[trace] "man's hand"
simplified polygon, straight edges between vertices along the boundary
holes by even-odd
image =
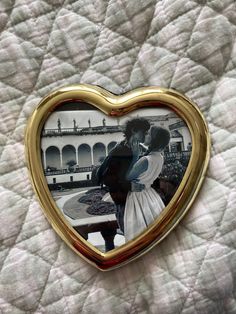
[[[131,191],[134,192],[141,192],[145,187],[145,185],[137,182],[131,182]]]

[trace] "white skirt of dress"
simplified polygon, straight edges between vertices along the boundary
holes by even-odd
[[[157,218],[164,208],[165,206],[160,196],[154,189],[150,187],[151,188],[146,188],[140,192],[129,192],[127,196],[125,208],[124,221],[124,234],[126,242],[131,240],[142,232]]]

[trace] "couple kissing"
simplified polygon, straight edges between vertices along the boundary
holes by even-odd
[[[116,209],[116,218],[120,229],[124,234],[126,242],[132,239],[143,231],[154,221],[164,208],[165,206],[160,196],[152,187],[153,182],[157,179],[163,167],[164,159],[162,152],[169,143],[170,139],[170,134],[168,130],[157,126],[150,126],[150,124],[145,118],[134,118],[126,122],[124,133],[124,140],[117,144],[110,152],[98,170],[97,175],[99,183],[106,186],[115,205]]]

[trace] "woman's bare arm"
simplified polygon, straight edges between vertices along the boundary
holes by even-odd
[[[130,181],[137,179],[143,172],[147,170],[148,166],[148,162],[147,158],[143,157],[142,157],[134,164],[127,174],[126,177],[127,180]]]

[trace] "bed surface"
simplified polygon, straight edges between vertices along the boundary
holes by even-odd
[[[191,314],[196,313],[236,313],[236,191],[235,187],[236,169],[236,2],[232,0],[187,1],[183,0],[109,1],[95,0],[1,0],[0,7],[0,231],[0,313],[113,313]],[[24,150],[24,131],[28,118],[42,97],[54,89],[73,83],[89,83],[99,85],[115,93],[122,93],[141,86],[155,85],[176,89],[184,93],[197,103],[209,124],[212,141],[211,158],[206,178],[200,193],[190,211],[177,227],[164,241],[138,260],[119,269],[104,273],[89,265],[67,247],[47,222],[32,189],[27,171]]]

